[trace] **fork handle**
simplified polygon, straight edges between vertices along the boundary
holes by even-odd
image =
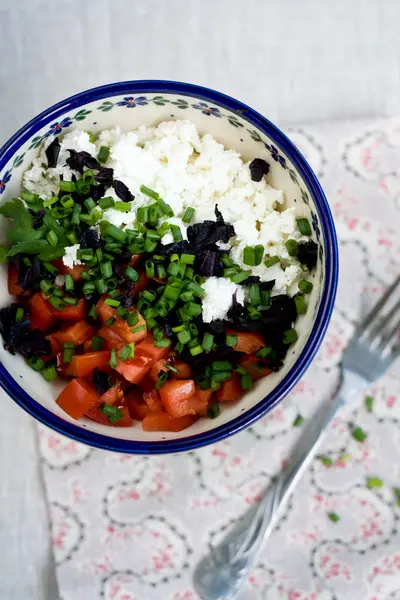
[[[366,381],[353,373],[345,371],[340,385],[333,399],[328,406],[323,407],[304,430],[298,443],[294,449],[288,468],[282,472],[275,483],[268,487],[261,502],[250,521],[246,519],[239,521],[224,541],[215,548],[213,552],[200,563],[196,573],[197,587],[205,600],[224,600],[233,599],[246,582],[248,572],[254,563],[263,543],[272,531],[281,510],[301,477],[308,467],[327,432],[327,425],[354,392],[365,385]]]

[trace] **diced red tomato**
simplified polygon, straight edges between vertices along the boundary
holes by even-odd
[[[13,263],[9,263],[8,268],[8,293],[11,295],[26,295],[30,292],[24,292],[21,286],[18,282],[18,273],[16,268]]]
[[[68,375],[68,371],[69,363],[65,363],[64,360],[63,356],[63,352],[62,351],[58,353],[56,357],[57,361],[57,367],[56,365],[57,372],[60,376],[65,377]]]
[[[200,416],[207,417],[207,411],[210,399],[213,393],[212,389],[205,390],[201,390],[197,385],[196,390],[194,395],[190,399],[192,406],[196,413]]]
[[[165,410],[173,417],[181,417],[187,415],[195,414],[196,412],[190,400],[195,393],[195,385],[193,380],[167,380],[162,386],[159,391]]]
[[[76,265],[72,268],[67,266],[63,263],[62,259],[58,259],[53,261],[53,265],[59,270],[61,274],[66,275],[68,274],[71,275],[74,281],[78,281],[82,280],[82,273],[88,270],[88,267],[84,265]]]
[[[220,388],[217,392],[217,397],[218,401],[235,401],[241,398],[244,392],[241,387],[239,375],[235,372],[232,372],[232,379],[222,382]]]
[[[135,355],[140,356],[144,355],[149,357],[155,362],[167,356],[169,352],[169,348],[158,347],[154,345],[154,340],[152,332],[148,332],[146,338],[135,346]]]
[[[125,361],[118,360],[117,362],[116,371],[122,375],[126,380],[132,383],[138,384],[145,376],[151,369],[152,361],[149,357],[143,356],[139,356]]]
[[[162,371],[162,372],[166,372],[167,370],[165,366],[168,362],[167,359],[163,358],[154,362],[150,371],[150,375],[153,380],[153,381],[157,381],[159,373]]]
[[[137,312],[138,316],[138,322],[133,326],[129,326],[126,320],[117,317],[116,309],[106,304],[107,296],[103,296],[97,303],[96,308],[98,314],[101,320],[105,323],[111,318],[115,319],[114,323],[109,328],[124,340],[124,343],[138,342],[142,340],[146,337],[147,330],[146,323],[141,314],[133,307],[129,310]],[[140,331],[133,331],[138,329]]]
[[[239,332],[231,330],[227,330],[227,334],[232,334],[237,336],[238,341],[234,349],[237,351],[249,354],[256,352],[261,348],[265,346],[265,342],[263,336],[255,332]]]
[[[129,266],[136,268],[139,264],[143,255],[139,254],[137,255],[132,255],[129,262]]]
[[[125,402],[131,416],[134,419],[142,421],[146,416],[152,412],[147,405],[143,400],[142,394],[138,388],[132,390],[125,395]],[[152,382],[153,386],[155,384]]]
[[[240,360],[240,364],[245,370],[249,372],[254,380],[258,380],[272,373],[271,369],[264,367],[259,367],[257,358],[256,354],[249,354],[251,355],[243,356]]]
[[[70,416],[75,419],[82,417],[88,410],[99,402],[100,398],[94,386],[89,382],[79,378],[75,378],[68,383],[60,394],[57,400],[57,404]]]
[[[161,411],[159,412],[150,412],[142,421],[142,427],[144,431],[155,431],[178,432],[190,427],[195,421],[195,417],[185,416],[178,418],[174,418],[166,412]]]
[[[128,427],[132,425],[132,419],[129,412],[128,408],[125,406],[118,406],[118,408],[122,414],[121,418],[115,422],[110,422],[109,417],[100,410],[101,404],[90,407],[89,409],[85,414],[88,418],[94,421],[103,425],[109,426],[124,427]]]
[[[99,330],[97,335],[103,338],[105,342],[106,347],[110,349],[115,348],[117,349],[124,345],[125,345],[125,341],[109,327],[103,325]]]
[[[145,392],[151,392],[154,387],[154,381],[151,377],[149,373],[145,375],[145,376],[138,384],[139,387],[142,393]]]
[[[91,338],[94,333],[94,328],[85,321],[83,320],[61,330],[55,334],[56,337],[60,342],[62,344],[69,342],[73,343],[76,345],[80,345],[90,338]]]
[[[111,404],[112,405],[122,403],[123,397],[124,397],[124,393],[120,385],[113,385],[103,394],[101,395],[100,400],[103,403]]]
[[[90,377],[96,368],[101,370],[106,366],[110,359],[110,353],[109,349],[104,351],[95,351],[80,355],[73,355],[68,370],[68,375],[76,377]]]
[[[149,280],[147,276],[144,272],[139,272],[139,278],[137,282],[135,284],[130,293],[131,295],[135,295],[135,296],[141,291],[147,288]]]
[[[59,320],[72,321],[79,321],[87,317],[87,303],[85,299],[80,299],[76,306],[68,305],[61,309],[57,309],[53,307],[51,307],[52,312],[54,317]]]
[[[30,326],[31,331],[38,329],[41,331],[45,332],[49,330],[54,324],[56,320],[53,314],[51,309],[51,305],[44,299],[40,293],[35,293],[29,301],[31,311],[32,315]]]
[[[46,339],[50,341],[52,350],[52,356],[54,356],[60,352],[62,350],[62,346],[57,336],[57,332],[54,333],[46,336]]]
[[[143,398],[150,410],[155,411],[162,411],[163,409],[163,404],[160,397],[158,390],[155,388],[150,392],[144,392],[143,394]]]
[[[192,370],[189,364],[186,363],[182,360],[178,360],[173,361],[173,366],[180,372],[178,373],[172,373],[172,378],[175,379],[190,379],[192,374]]]

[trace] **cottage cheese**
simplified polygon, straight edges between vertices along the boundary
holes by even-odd
[[[76,265],[82,264],[80,260],[77,257],[77,251],[79,250],[80,246],[79,244],[74,244],[74,245],[66,247],[65,250],[65,254],[62,259],[65,266],[72,268]]]
[[[202,286],[205,292],[202,299],[203,321],[208,323],[214,320],[225,318],[229,309],[232,304],[232,298],[235,293],[238,302],[243,304],[244,300],[244,288],[235,284],[228,278],[209,277]]]

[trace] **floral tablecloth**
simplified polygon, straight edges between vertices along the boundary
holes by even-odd
[[[192,586],[192,572],[198,560],[252,503],[257,502],[264,487],[284,465],[302,427],[292,427],[297,414],[310,419],[318,404],[331,393],[338,381],[340,356],[354,328],[354,324],[400,270],[400,120],[383,120],[369,123],[357,122],[289,129],[288,133],[308,159],[320,178],[330,201],[340,242],[341,268],[337,305],[325,341],[310,369],[288,398],[252,428],[221,443],[184,455],[146,458],[109,453],[83,446],[39,426],[39,440],[51,522],[60,596],[64,600],[199,600]],[[257,600],[400,600],[400,507],[393,489],[400,486],[400,371],[398,362],[386,377],[354,399],[333,423],[322,453],[329,460],[316,459],[294,493],[250,577],[243,598]],[[350,433],[358,425],[368,434],[364,443],[357,442]],[[380,477],[383,487],[368,487],[368,477]],[[365,407],[365,395],[373,397],[371,401]],[[331,520],[327,514],[334,513],[339,520]]]

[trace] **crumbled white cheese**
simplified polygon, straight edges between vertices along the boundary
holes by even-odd
[[[207,219],[215,220],[216,203],[225,220],[234,226],[236,235],[226,244],[219,242],[219,248],[230,251],[231,259],[242,268],[251,271],[263,281],[275,279],[275,286],[271,294],[287,293],[292,290],[302,274],[297,259],[289,256],[285,244],[289,238],[301,241],[308,239],[300,234],[296,222],[297,213],[295,208],[280,210],[285,198],[282,191],[274,189],[263,179],[259,182],[252,181],[248,163],[243,162],[239,153],[227,149],[209,134],[201,136],[193,123],[186,120],[165,121],[154,128],[142,126],[133,131],[124,132],[118,127],[100,133],[95,143],[91,142],[88,133],[76,129],[61,138],[60,157],[56,168],[48,168],[44,147],[32,166],[24,175],[24,187],[46,199],[58,192],[60,176],[67,180],[74,174],[66,165],[67,149],[83,150],[95,157],[103,144],[110,148],[110,154],[106,164],[114,170],[114,177],[126,184],[134,197],[131,212],[125,213],[112,208],[105,210],[102,218],[120,228],[132,228],[135,224],[137,208],[151,204],[155,201],[141,192],[140,187],[144,185],[157,192],[171,206],[175,217],[159,219],[180,226],[183,239],[187,239],[187,224],[181,221],[186,208],[191,206],[195,211],[193,222],[201,222]],[[243,250],[248,245],[253,246],[261,243],[265,249],[265,255],[261,264],[251,268],[243,263]],[[278,256],[283,262],[268,268],[264,265],[264,260],[266,256]],[[163,245],[173,242],[172,232],[167,232],[162,239]],[[113,188],[108,188],[104,194],[120,202]],[[64,257],[66,261],[79,264],[75,259]],[[52,142],[50,137],[44,146]]]
[[[227,278],[209,277],[202,285],[205,293],[202,299],[202,305],[203,321],[208,323],[214,320],[225,318],[229,309],[232,305],[232,299],[235,292],[238,303],[244,304],[244,288],[235,284]]]
[[[79,250],[80,246],[79,244],[74,244],[74,245],[66,247],[65,250],[65,255],[64,255],[62,260],[64,265],[70,268],[74,268],[74,265],[78,265],[82,264],[80,260],[77,257],[77,251]]]
[[[60,274],[58,274],[55,278],[55,285],[58,287],[63,287],[65,282],[65,276]]]
[[[47,199],[58,193],[61,174],[64,180],[69,181],[73,173],[66,164],[66,160],[70,155],[67,150],[85,151],[96,157],[97,154],[96,147],[90,140],[89,133],[79,130],[73,130],[65,135],[60,142],[60,151],[58,159],[57,166],[53,168],[49,168],[45,151],[53,140],[53,137],[47,138],[38,157],[33,160],[31,168],[24,173],[23,180],[23,185],[27,190],[37,194],[43,199]]]

